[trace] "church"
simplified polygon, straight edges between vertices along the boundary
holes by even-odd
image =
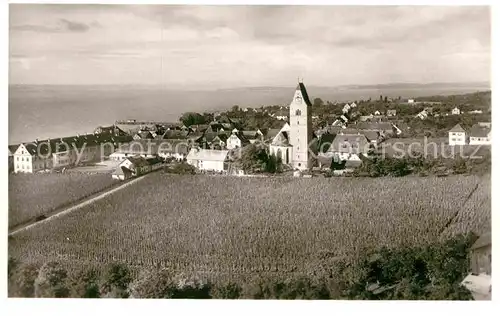
[[[282,158],[283,164],[289,164],[293,169],[306,170],[312,167],[312,154],[314,151],[309,149],[313,145],[313,136],[311,115],[312,107],[307,91],[303,82],[299,81],[291,102],[289,106],[289,123],[286,123],[272,141],[269,148],[270,153]]]

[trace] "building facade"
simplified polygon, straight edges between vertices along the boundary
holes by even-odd
[[[311,113],[312,104],[310,101],[305,85],[301,82],[299,82],[294,94],[292,102],[290,104],[290,113],[289,117],[290,121],[289,144],[293,147],[291,148],[290,163],[294,169],[305,170],[311,168],[311,156],[309,150],[312,143],[312,122]]]
[[[466,131],[458,124],[457,123],[449,132],[449,145],[463,145],[467,144],[467,138]]]

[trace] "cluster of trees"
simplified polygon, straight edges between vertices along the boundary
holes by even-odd
[[[269,154],[268,147],[264,145],[254,144],[250,144],[241,149],[240,154],[236,160],[237,165],[243,170],[247,173],[251,174],[256,173],[277,173],[283,171],[283,166],[281,157],[277,157],[273,154]]]
[[[183,161],[183,162],[178,163],[174,163],[173,165],[166,166],[164,167],[164,171],[165,173],[178,174],[196,174],[196,168],[193,166]]]
[[[371,158],[366,158],[362,157],[363,163],[359,167],[354,170],[354,176],[368,176],[372,177],[389,176],[393,176],[398,177],[413,174],[424,176],[433,174],[436,175],[459,174],[487,174],[491,172],[491,152],[485,149],[478,158],[465,158],[461,157],[451,158],[425,158],[423,154],[414,152],[411,156],[405,156],[401,158],[397,158],[386,156],[379,156],[372,153]]]
[[[423,120],[416,118],[408,118],[405,120],[410,128],[410,130],[405,133],[407,137],[427,136],[428,137],[448,137],[448,131],[457,124],[460,124],[466,130],[481,121],[486,122],[491,121],[491,114],[463,114],[461,115],[437,116],[439,117],[430,116]]]
[[[194,112],[185,112],[179,119],[179,121],[183,123],[186,127],[193,125],[203,124],[207,124],[213,121],[213,114],[209,113],[204,113],[202,114]]]
[[[421,300],[473,300],[470,292],[464,287],[460,283],[467,274],[469,268],[468,249],[478,237],[473,234],[459,236],[441,243],[415,248],[392,249],[384,248],[370,255],[365,256],[356,267],[356,276],[345,292],[346,296],[350,299],[372,299]]]
[[[68,272],[65,267],[57,262],[49,262],[39,267],[33,264],[19,262],[11,257],[8,262],[8,286],[9,297],[58,297],[93,298],[137,298],[246,299],[393,299],[416,300],[472,300],[471,293],[459,284],[467,274],[469,268],[468,250],[477,237],[472,234],[457,236],[449,240],[420,247],[392,249],[384,248],[371,252],[366,252],[355,258],[338,260],[333,263],[324,263],[310,275],[284,275],[271,277],[265,274],[259,274],[244,282],[237,280],[212,282],[196,274],[176,273],[167,269],[158,267],[148,267],[135,274],[127,265],[120,263],[112,263],[101,271],[90,268]]]

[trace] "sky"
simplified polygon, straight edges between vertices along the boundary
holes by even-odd
[[[139,5],[84,5],[10,4],[9,15],[9,80],[11,84],[85,84],[98,85],[121,84],[162,85],[172,87],[209,87],[224,88],[254,86],[287,86],[295,84],[300,76],[308,85],[331,86],[358,84],[454,82],[490,81],[490,8],[475,6],[207,6]]]

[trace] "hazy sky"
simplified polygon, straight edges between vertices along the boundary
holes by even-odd
[[[79,5],[36,5],[10,4],[10,82],[14,84],[156,84],[213,87],[259,86],[287,86],[295,84],[299,75],[309,85],[371,84],[397,82],[423,82],[490,81],[490,10],[486,7],[454,7],[404,6],[400,7],[346,6],[229,6]]]

